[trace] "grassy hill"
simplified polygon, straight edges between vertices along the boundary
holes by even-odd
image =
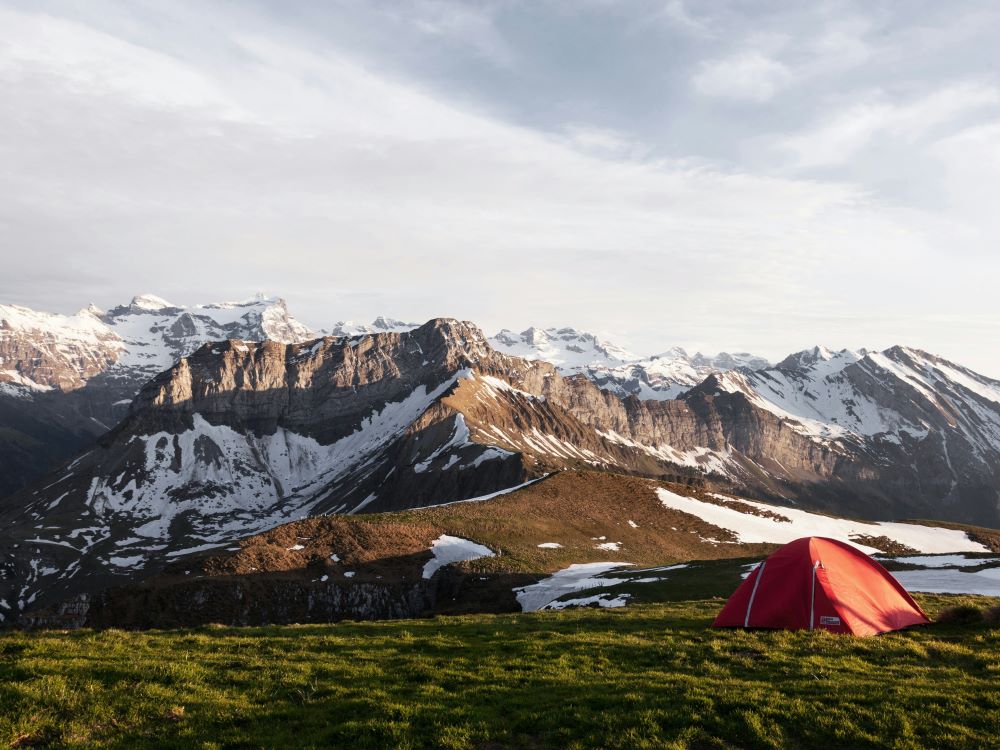
[[[631,563],[634,573],[618,571],[615,576],[645,579],[645,583],[606,587],[607,595],[627,594],[629,602],[698,599],[729,594],[738,584],[748,562],[766,557],[778,544],[742,542],[737,534],[692,514],[665,506],[656,493],[662,487],[697,500],[708,509],[723,505],[736,516],[735,529],[747,519],[768,518],[775,524],[792,521],[776,513],[733,498],[722,500],[702,490],[605,472],[565,471],[493,499],[392,513],[304,518],[243,539],[238,544],[197,553],[177,560],[144,580],[95,593],[82,620],[76,602],[30,612],[30,625],[61,627],[76,625],[167,628],[216,623],[250,625],[472,613],[521,611],[514,591],[576,563]],[[496,554],[450,566],[431,581],[423,579],[424,566],[433,558],[432,545],[443,534],[483,544]],[[914,552],[886,537],[866,536],[857,540],[891,553]],[[1000,552],[1000,531],[960,527],[988,547]],[[646,574],[649,568],[699,561],[678,572]],[[649,577],[670,579],[660,584]]]
[[[645,605],[618,610],[582,610],[510,615],[470,615],[406,621],[234,629],[218,627],[173,631],[6,632],[0,635],[0,744],[11,747],[199,748],[442,748],[488,750],[499,748],[979,748],[996,746],[1000,733],[1000,628],[983,625],[937,625],[866,639],[811,633],[722,631],[708,628],[721,603],[712,599]],[[972,597],[921,596],[920,601],[932,616],[955,603],[994,606],[999,601]]]

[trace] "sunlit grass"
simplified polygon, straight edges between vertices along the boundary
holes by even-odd
[[[0,637],[0,742],[13,746],[147,747],[572,748],[994,747],[1000,728],[1000,630],[982,625],[934,626],[867,639],[812,633],[720,631],[708,627],[721,602],[712,600],[638,606],[621,610],[585,610],[516,615],[481,615],[405,621],[238,629],[214,627],[183,631],[3,633]],[[931,613],[956,603],[996,604],[976,597],[923,597]]]

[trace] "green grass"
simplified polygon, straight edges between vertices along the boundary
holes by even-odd
[[[863,640],[823,633],[711,630],[708,625],[721,604],[717,599],[644,605],[620,610],[583,610],[517,615],[481,615],[405,621],[240,629],[215,627],[182,631],[125,632],[115,631],[0,633],[0,744],[20,747],[193,748],[323,747],[378,748],[977,748],[997,746],[1000,730],[1000,627],[939,625]],[[929,596],[920,599],[931,614],[953,604],[995,605],[997,599]]]

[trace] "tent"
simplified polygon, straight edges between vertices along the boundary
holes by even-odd
[[[929,622],[925,614],[897,580],[872,558],[847,543],[822,537],[805,537],[786,544],[757,566],[731,596],[714,622],[714,627],[728,627],[824,630],[861,636],[873,635]]]

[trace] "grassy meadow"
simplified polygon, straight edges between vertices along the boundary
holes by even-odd
[[[127,748],[597,748],[977,748],[996,746],[1000,736],[1000,628],[981,624],[942,624],[866,639],[811,633],[724,631],[707,627],[722,602],[714,599],[639,605],[616,610],[586,609],[511,615],[474,615],[403,621],[238,629],[217,627],[175,631],[0,632],[0,746]],[[994,607],[999,601],[980,597],[920,596],[930,615],[957,604]]]

